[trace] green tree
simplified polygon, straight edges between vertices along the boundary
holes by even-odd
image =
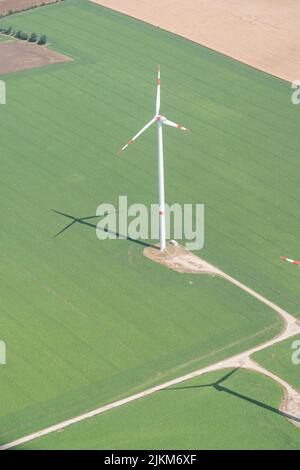
[[[37,42],[38,37],[36,33],[31,33],[31,34],[28,40],[29,42],[33,43]]]
[[[42,34],[37,44],[40,45],[45,45],[46,43],[46,35],[43,34],[43,36]]]
[[[24,40],[28,40],[29,37],[29,33],[25,32],[21,32],[19,39]]]

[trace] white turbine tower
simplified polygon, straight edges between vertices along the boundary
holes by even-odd
[[[121,148],[119,154],[123,151],[148,129],[152,124],[157,123],[158,139],[158,166],[159,188],[159,210],[160,244],[160,251],[163,252],[166,246],[165,212],[165,202],[164,179],[164,172],[163,149],[163,130],[162,132],[163,125],[167,125],[173,127],[186,131],[189,131],[186,128],[169,120],[165,117],[159,114],[160,110],[160,66],[158,66],[156,106],[156,110],[155,115],[151,121],[144,126],[133,138],[128,141],[128,143]]]

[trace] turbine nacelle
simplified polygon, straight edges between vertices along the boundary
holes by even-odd
[[[182,126],[181,125],[169,120],[164,116],[157,114],[154,118],[157,122],[161,122],[163,124],[180,129],[186,131],[190,130]]]
[[[185,131],[190,130],[183,126],[167,119],[165,116],[159,114],[160,110],[161,95],[160,90],[160,84],[161,86],[160,77],[160,68],[159,65],[157,71],[158,73],[157,80],[157,84],[156,107],[156,113],[152,120],[145,125],[137,134],[133,137],[119,150],[118,154],[122,153],[123,151],[139,137],[150,127],[156,122]]]
[[[155,117],[156,121],[160,121],[163,122],[167,120],[168,119],[164,116],[160,115],[155,115]]]

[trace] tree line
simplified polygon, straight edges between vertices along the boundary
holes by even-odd
[[[21,30],[16,31],[10,26],[6,28],[4,28],[0,27],[0,33],[22,40],[27,41],[31,43],[35,43],[39,45],[45,45],[47,41],[46,35],[44,34],[43,34],[39,36],[35,33],[25,32]]]
[[[9,10],[5,13],[0,14],[0,19],[4,17],[12,15],[16,13],[20,13],[21,12],[26,11],[37,8],[50,5],[53,3],[58,3],[65,0],[53,0],[53,2],[49,3],[45,2],[45,1],[38,4],[29,6],[25,6],[25,8],[21,9],[12,10],[12,9]]]

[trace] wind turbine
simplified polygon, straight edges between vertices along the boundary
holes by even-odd
[[[159,114],[160,110],[161,95],[160,90],[160,66],[157,67],[157,85],[156,106],[155,115],[133,138],[129,140],[127,144],[122,147],[118,153],[122,152],[148,129],[155,123],[157,123],[158,143],[158,170],[159,202],[159,215],[160,251],[163,252],[166,247],[165,211],[165,201],[164,178],[163,142],[163,130],[162,132],[163,125],[174,127],[188,132],[188,129],[174,122],[167,119],[166,117]]]

